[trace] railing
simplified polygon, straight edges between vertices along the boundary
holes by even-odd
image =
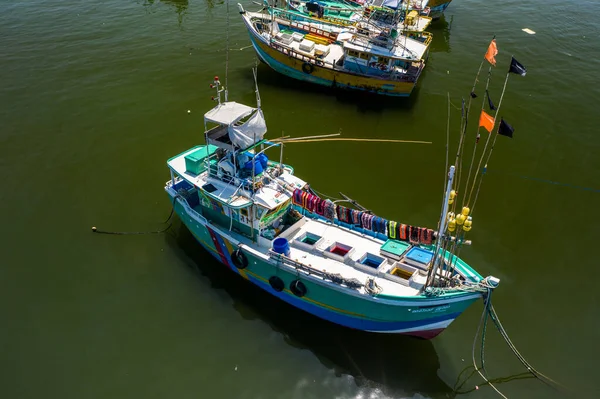
[[[278,43],[271,38],[269,45],[276,50],[284,54],[301,60],[307,62],[320,66],[328,65],[333,69],[335,69],[335,65],[330,62],[318,59],[315,57],[302,52],[299,52],[290,47],[288,47]]]
[[[341,275],[336,273],[329,273],[313,268],[291,259],[282,254],[269,250],[268,254],[269,258],[273,259],[280,263],[302,271],[310,275],[314,275],[320,277],[325,281],[328,280],[334,283],[345,286],[351,289],[359,289],[365,285],[355,278],[349,279],[345,278]]]

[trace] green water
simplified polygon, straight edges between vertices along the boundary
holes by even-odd
[[[5,1],[0,2],[0,205],[2,228],[0,244],[0,397],[11,398],[448,398],[461,371],[471,363],[471,345],[482,307],[478,302],[433,341],[365,334],[340,328],[291,308],[234,276],[205,253],[178,221],[167,234],[138,236],[92,235],[90,226],[113,230],[157,230],[171,209],[162,187],[169,177],[166,159],[202,141],[202,114],[214,105],[208,85],[215,74],[225,77],[226,4],[214,1]],[[497,103],[511,53],[529,69],[527,77],[511,76],[500,113],[515,127],[515,139],[499,137],[477,204],[471,238],[475,243],[460,254],[483,274],[502,278],[493,303],[514,342],[532,364],[585,397],[598,397],[597,364],[600,337],[597,246],[600,217],[599,54],[600,3],[594,0],[548,0],[543,2],[455,0],[432,30],[435,36],[428,65],[413,96],[406,101],[336,94],[282,77],[261,64],[258,69],[260,93],[271,136],[329,134],[341,130],[344,137],[374,137],[432,141],[432,145],[344,143],[288,145],[284,159],[318,190],[335,195],[341,191],[385,217],[413,224],[434,226],[438,216],[445,158],[447,92],[451,93],[454,152],[461,96],[467,96],[490,37],[497,35],[499,52],[489,91]],[[229,86],[232,100],[254,104],[253,79],[254,52],[249,49],[230,51]],[[506,378],[525,371],[491,327],[486,342],[486,364],[490,376]],[[535,379],[519,379],[497,386],[510,398],[546,398],[560,396]],[[232,2],[230,48],[242,49],[250,42]],[[494,398],[496,394],[475,377],[461,388],[472,392],[459,397]],[[527,27],[538,33],[529,35],[520,30]]]

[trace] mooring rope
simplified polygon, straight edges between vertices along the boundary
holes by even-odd
[[[172,227],[172,223],[171,218],[173,217],[175,209],[175,202],[177,198],[182,197],[178,193],[173,199],[170,213],[167,219],[160,224],[169,224],[164,228],[159,230],[151,231],[129,231],[125,232],[119,231],[114,231],[100,230],[95,226],[92,227],[92,233],[115,235],[136,235],[155,234],[159,234],[163,233],[167,231]]]
[[[466,369],[460,373],[454,391],[457,392],[473,375],[476,371],[481,376],[485,383],[494,389],[502,398],[507,398],[493,383],[507,382],[515,378],[497,379],[490,379],[486,377],[487,372],[485,369],[485,340],[487,323],[490,318],[513,353],[528,371],[523,374],[528,374],[540,380],[552,388],[562,391],[568,391],[568,389],[563,385],[535,369],[523,356],[512,342],[506,331],[502,325],[492,304],[491,299],[492,289],[488,288],[487,294],[485,296],[484,308],[482,314],[473,342],[472,349],[472,358],[474,371],[458,386],[458,381]],[[480,357],[481,367],[478,367],[475,358],[476,341],[481,334]]]

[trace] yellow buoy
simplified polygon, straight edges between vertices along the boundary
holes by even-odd
[[[471,230],[472,226],[472,217],[468,216],[464,223],[463,230],[468,232],[469,231]]]
[[[456,192],[455,190],[451,190],[448,202],[449,204],[453,204],[454,200],[456,196]]]
[[[456,220],[453,218],[449,220],[447,229],[450,233],[451,232],[455,231],[456,227]]]
[[[471,210],[467,207],[463,207],[461,213],[461,214],[465,216],[465,217],[469,215],[470,211]]]
[[[461,213],[456,216],[456,221],[457,225],[462,226],[466,219],[466,216]]]

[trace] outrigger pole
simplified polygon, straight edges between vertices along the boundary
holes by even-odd
[[[437,270],[440,264],[440,257],[442,264],[444,256],[440,253],[440,249],[443,239],[443,234],[446,229],[446,217],[448,209],[448,202],[452,188],[455,171],[455,166],[450,166],[447,185],[443,203],[439,226],[439,229],[436,242],[436,248],[432,264],[429,270],[427,280],[425,286],[427,287],[433,284]]]

